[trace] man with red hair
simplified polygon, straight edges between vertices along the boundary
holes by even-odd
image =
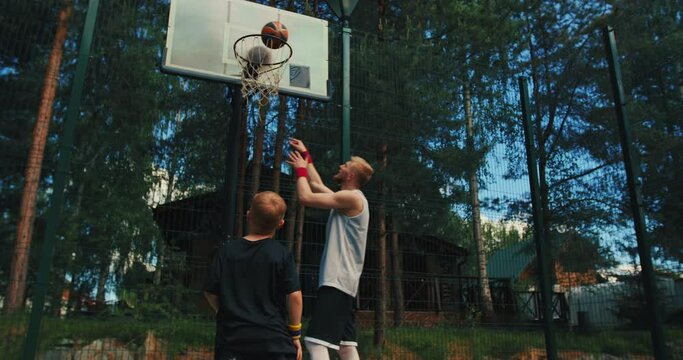
[[[290,139],[289,143],[295,151],[290,153],[288,163],[293,167],[297,178],[296,184],[298,201],[305,206],[331,210],[326,227],[326,240],[322,255],[319,273],[319,286],[310,324],[305,337],[306,347],[313,360],[329,360],[328,348],[337,350],[341,360],[350,360],[359,359],[356,340],[353,305],[357,293],[364,262],[369,220],[368,202],[361,189],[370,179],[373,173],[372,167],[362,158],[355,156],[340,166],[334,179],[340,186],[340,191],[333,191],[324,185],[303,142],[297,139]]]

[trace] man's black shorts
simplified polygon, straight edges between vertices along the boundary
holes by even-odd
[[[253,353],[237,353],[229,351],[222,349],[216,349],[215,351],[214,360],[296,360],[296,355],[271,354]]]
[[[318,289],[311,321],[306,332],[305,341],[322,345],[333,349],[338,350],[340,345],[357,346],[355,328],[355,317],[353,311],[354,298],[338,289],[332,287],[324,286]]]

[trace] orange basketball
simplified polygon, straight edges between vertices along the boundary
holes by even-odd
[[[272,49],[279,49],[284,45],[288,38],[288,31],[285,25],[277,21],[271,21],[265,25],[262,29],[261,36],[263,43],[268,47]]]

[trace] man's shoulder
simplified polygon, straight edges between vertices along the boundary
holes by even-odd
[[[346,197],[346,204],[354,204],[349,207],[345,207],[342,211],[346,216],[355,216],[355,214],[346,214],[349,212],[353,213],[363,211],[365,207],[366,197],[360,189],[353,189],[349,190],[340,190],[336,193]]]
[[[366,197],[365,196],[363,192],[359,189],[353,189],[349,190],[339,190],[334,193],[336,194],[340,194],[346,196],[350,196],[362,199]]]
[[[362,190],[358,189],[339,189],[341,190],[337,190],[336,193],[343,193],[358,194],[362,195]]]

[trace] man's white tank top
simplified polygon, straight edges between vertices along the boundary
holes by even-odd
[[[321,260],[319,276],[319,286],[328,286],[336,288],[354,297],[356,296],[363,267],[366,248],[369,219],[369,209],[368,202],[361,190],[354,190],[362,197],[363,209],[358,215],[350,217],[335,209],[331,210],[326,227],[326,241]]]

